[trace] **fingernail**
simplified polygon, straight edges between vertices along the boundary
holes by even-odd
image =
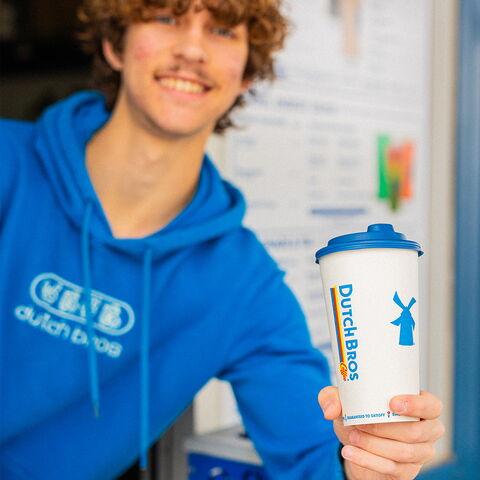
[[[346,446],[341,450],[342,457],[348,460],[351,460],[353,457],[354,451],[352,447]]]
[[[321,407],[323,411],[324,415],[327,414],[328,410],[331,408],[332,404],[331,402],[325,402]]]
[[[395,413],[401,414],[407,412],[407,409],[408,405],[407,401],[398,400],[394,400],[396,401],[393,401],[393,405],[392,407]]]

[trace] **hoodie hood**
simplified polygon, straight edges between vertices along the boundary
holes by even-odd
[[[104,97],[96,92],[80,92],[46,110],[38,122],[38,132],[35,142],[35,149],[55,193],[59,207],[75,226],[81,230],[87,204],[91,205],[92,211],[89,229],[92,236],[92,242],[99,242],[140,259],[148,246],[152,251],[153,259],[173,251],[213,239],[239,227],[245,214],[245,201],[238,189],[222,179],[210,159],[205,156],[196,193],[185,209],[166,226],[156,233],[142,239],[115,239],[112,235],[110,228],[86,169],[85,158],[86,145],[92,137],[109,119],[110,114],[106,109]]]

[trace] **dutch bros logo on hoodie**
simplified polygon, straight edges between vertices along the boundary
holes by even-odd
[[[18,320],[23,321],[55,337],[68,340],[75,345],[88,346],[88,335],[80,326],[86,325],[86,316],[85,293],[83,288],[68,281],[53,273],[44,273],[35,277],[30,286],[30,295],[32,300],[41,311],[30,305],[20,305],[15,308],[15,315]],[[90,309],[94,328],[103,333],[117,337],[123,335],[133,328],[135,321],[135,316],[132,308],[127,303],[114,298],[93,289],[91,295]],[[95,335],[94,340],[96,351],[112,357],[120,356],[123,348],[120,343]],[[60,321],[55,320],[52,315],[61,319]]]

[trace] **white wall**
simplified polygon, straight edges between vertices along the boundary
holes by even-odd
[[[438,444],[436,462],[448,457],[451,447],[452,406],[453,332],[454,236],[454,190],[455,172],[454,168],[455,152],[455,90],[458,0],[432,0],[431,73],[430,152],[430,191],[426,196],[430,198],[428,234],[429,238],[428,304],[429,320],[428,338],[423,340],[424,360],[428,365],[423,374],[426,378],[425,387],[440,397],[444,403],[443,420],[447,427],[447,434]],[[235,409],[233,397],[229,386],[215,379],[207,385],[197,397],[194,408],[196,433],[202,433],[234,424],[240,421]],[[216,136],[209,145],[209,151],[221,169],[226,172],[226,141]]]

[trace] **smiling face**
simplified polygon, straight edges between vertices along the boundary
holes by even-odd
[[[156,10],[150,21],[131,24],[127,29],[121,54],[116,54],[108,42],[104,41],[104,54],[111,67],[121,72],[122,81],[115,109],[131,116],[135,122],[157,135],[180,137],[198,134],[207,135],[212,132],[216,122],[229,108],[238,96],[248,88],[250,82],[243,77],[248,54],[248,37],[246,25],[242,24],[230,28],[220,25],[206,9],[194,5],[183,15],[177,18],[168,8]]]

